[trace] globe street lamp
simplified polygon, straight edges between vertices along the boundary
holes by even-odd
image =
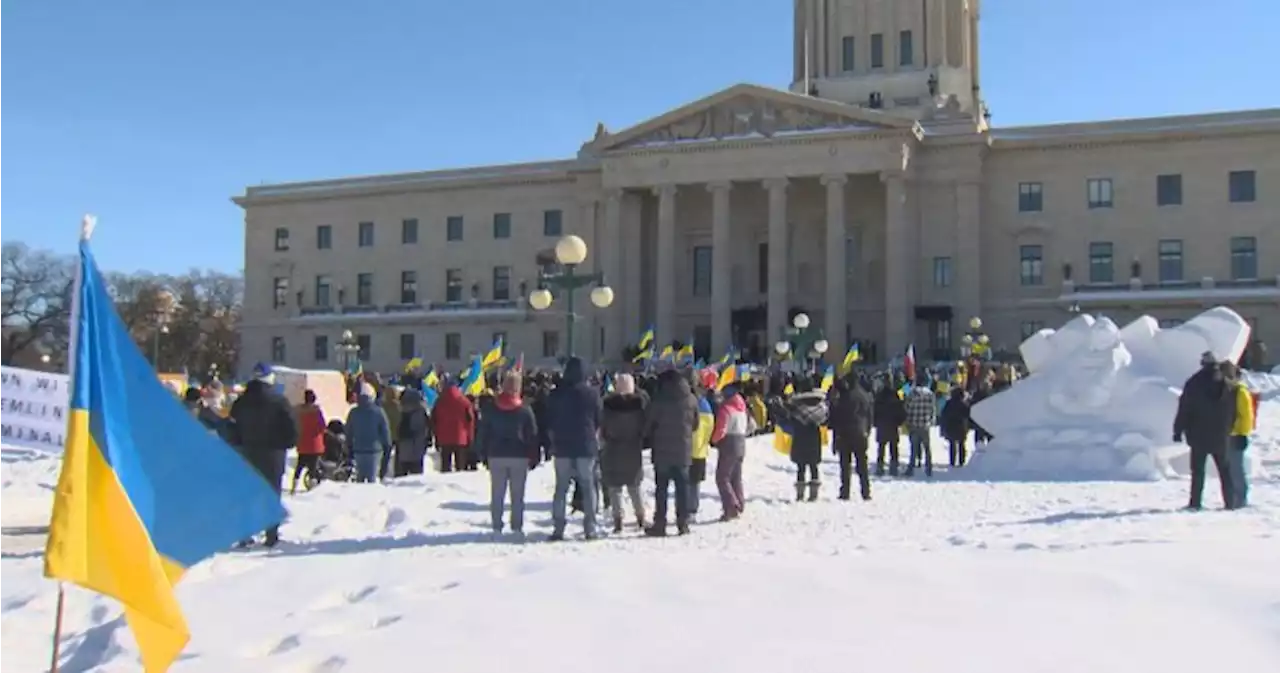
[[[334,347],[337,352],[342,366],[344,375],[352,372],[354,363],[358,361],[360,348],[359,341],[350,330],[344,330],[338,342]]]
[[[795,315],[792,320],[792,325],[782,330],[781,340],[774,347],[780,356],[785,356],[789,353],[798,354],[806,359],[806,367],[811,359],[815,360],[823,357],[829,348],[829,344],[825,339],[821,329],[811,325],[810,317],[804,312]]]
[[[982,331],[983,323],[981,319],[975,316],[970,320],[968,333],[964,334],[961,340],[962,344],[962,354],[966,357],[971,355],[985,359],[990,359],[990,352],[989,337]]]
[[[563,294],[566,302],[566,326],[567,330],[566,357],[572,357],[574,353],[576,313],[574,307],[574,295],[577,290],[594,284],[589,296],[592,305],[602,309],[609,307],[614,299],[614,292],[605,282],[604,276],[600,273],[578,274],[575,269],[586,260],[588,250],[584,241],[576,235],[567,235],[560,239],[555,245],[555,258],[564,270],[557,274],[542,274],[540,279],[543,286],[529,294],[528,302],[535,311],[544,311],[550,308],[554,301],[553,289]]]
[[[157,292],[154,310],[152,316],[155,322],[155,330],[153,336],[153,350],[152,364],[157,373],[161,371],[159,356],[162,335],[169,334],[169,323],[176,308],[176,300],[173,294],[164,288]]]

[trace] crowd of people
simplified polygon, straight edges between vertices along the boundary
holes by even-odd
[[[353,382],[354,404],[343,419],[326,419],[311,390],[295,408],[273,389],[270,367],[261,364],[225,414],[214,411],[217,398],[192,387],[185,398],[195,418],[235,446],[278,492],[283,492],[287,450],[297,447],[291,493],[326,480],[372,482],[423,473],[433,446],[441,474],[487,468],[490,485],[490,524],[494,533],[524,534],[528,472],[550,462],[555,474],[552,541],[564,539],[571,512],[581,512],[584,538],[599,537],[598,508],[618,534],[629,520],[647,536],[688,533],[698,511],[710,457],[715,450],[713,478],[720,503],[719,521],[730,522],[743,516],[747,503],[742,476],[748,436],[773,431],[775,447],[788,454],[795,468],[795,502],[811,502],[820,499],[823,452],[827,445],[839,461],[839,500],[851,500],[855,483],[861,500],[872,498],[872,477],[932,477],[934,427],[947,445],[949,467],[964,468],[970,457],[970,436],[979,445],[992,437],[971,419],[970,406],[1015,384],[1018,369],[974,360],[948,370],[925,370],[913,378],[900,370],[854,370],[838,378],[776,370],[758,378],[718,385],[714,374],[674,366],[655,372],[593,374],[579,358],[568,358],[561,371],[504,372],[479,396],[464,395],[456,380],[444,376],[430,407],[413,377],[383,382],[372,375]],[[1192,451],[1191,509],[1200,509],[1207,459],[1213,459],[1220,475],[1224,505],[1233,509],[1247,504],[1244,456],[1258,404],[1240,381],[1237,367],[1205,355],[1203,368],[1186,383],[1173,429],[1175,443],[1186,439]],[[654,507],[649,513],[642,483],[646,452],[654,475]],[[265,531],[266,546],[278,544],[279,530]],[[908,449],[904,462],[900,445],[905,434]]]

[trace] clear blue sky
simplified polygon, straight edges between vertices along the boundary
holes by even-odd
[[[175,272],[198,266],[236,271],[243,264],[242,215],[228,198],[259,183],[569,157],[592,135],[597,120],[616,130],[741,81],[785,88],[791,72],[791,3],[786,0],[494,0],[262,1],[14,0],[3,3],[3,166],[3,239],[70,252],[82,212],[100,215],[95,247],[104,267]],[[982,46],[984,87],[997,126],[1280,106],[1276,61],[1280,2],[1270,0],[983,0]]]

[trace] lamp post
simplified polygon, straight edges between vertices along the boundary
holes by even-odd
[[[175,308],[176,301],[174,295],[166,289],[160,289],[157,293],[153,316],[155,324],[155,330],[153,336],[153,343],[152,364],[157,373],[161,371],[159,358],[162,335],[169,334],[169,323]]]
[[[811,361],[815,361],[823,357],[829,348],[829,344],[826,340],[821,329],[811,325],[810,317],[805,313],[799,313],[793,318],[791,327],[783,328],[781,338],[775,345],[775,350],[780,357],[784,357],[789,353],[795,353],[803,357],[807,368]]]
[[[567,235],[560,239],[555,246],[556,261],[565,269],[559,274],[543,274],[540,278],[543,286],[530,293],[528,299],[530,306],[537,311],[543,311],[550,308],[554,300],[553,289],[564,295],[566,303],[566,326],[567,332],[566,357],[572,357],[574,353],[576,313],[574,307],[574,295],[576,290],[592,285],[596,286],[590,291],[590,300],[593,305],[602,309],[611,306],[615,294],[605,281],[602,273],[580,274],[575,270],[586,260],[588,249],[584,241],[576,235]]]
[[[990,359],[990,352],[989,337],[982,330],[983,323],[979,317],[975,316],[969,321],[969,330],[962,338],[962,354],[966,357],[973,355],[985,359]]]
[[[353,368],[353,362],[358,360],[360,348],[358,341],[350,330],[344,330],[338,342],[335,347],[342,365],[344,375],[349,374]]]

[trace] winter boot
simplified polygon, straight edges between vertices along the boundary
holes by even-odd
[[[819,492],[820,482],[818,481],[812,481],[808,483],[808,501],[811,502],[817,501]]]
[[[686,522],[677,522],[677,529],[678,535],[684,536],[689,534],[690,530],[689,524]]]
[[[637,525],[638,529],[642,531],[649,527],[646,521],[643,513],[637,515],[636,520]]]
[[[660,525],[656,524],[644,529],[644,535],[648,537],[666,537],[667,533],[665,525]]]
[[[623,521],[621,516],[615,516],[614,521],[613,534],[619,534],[623,532]]]
[[[806,484],[803,482],[798,482],[795,484],[796,492],[796,502],[801,502],[804,500],[805,490]]]

